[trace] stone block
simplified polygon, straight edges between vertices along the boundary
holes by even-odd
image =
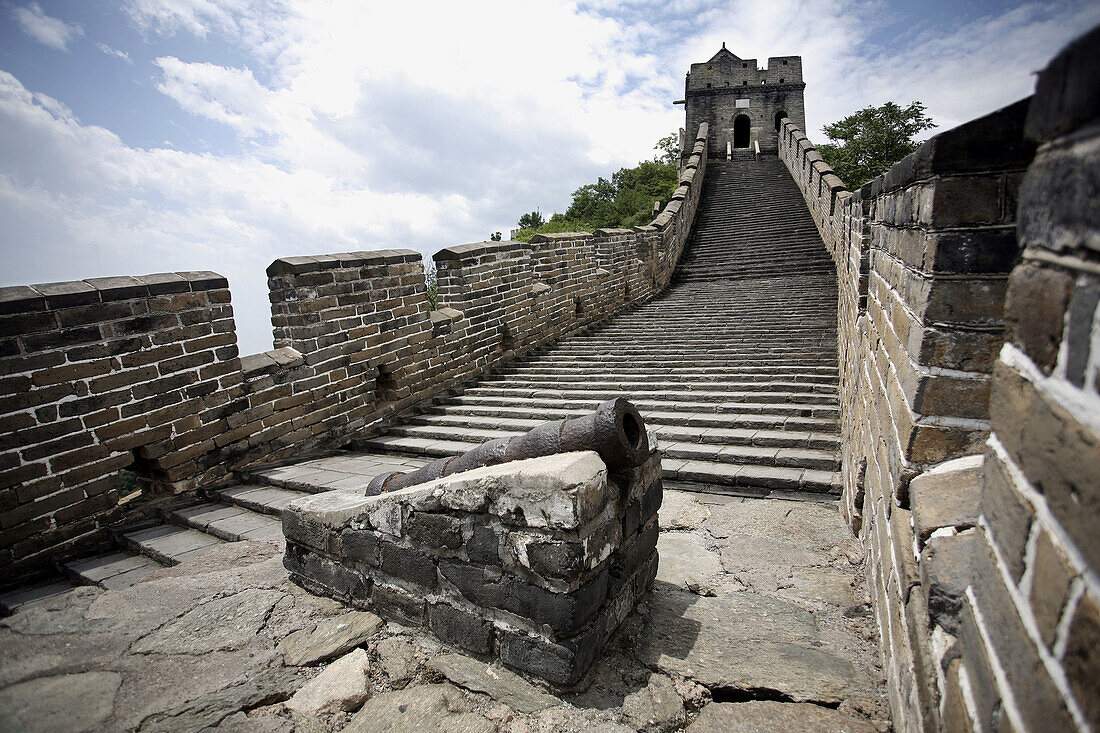
[[[1088,366],[1092,352],[1092,326],[1096,312],[1100,304],[1100,282],[1095,279],[1086,282],[1082,277],[1075,288],[1069,307],[1068,329],[1064,341],[1067,347],[1066,364],[1066,379],[1079,388],[1083,388],[1087,377]]]
[[[448,515],[420,512],[416,512],[411,514],[407,521],[406,530],[407,536],[414,542],[437,548],[457,549],[463,545],[462,523],[460,519]]]
[[[938,228],[997,223],[1001,218],[1001,176],[976,175],[970,176],[942,178],[936,181],[930,224]]]
[[[1029,600],[1039,631],[1045,644],[1049,647],[1053,645],[1056,631],[1065,604],[1068,598],[1071,580],[1076,576],[1064,554],[1055,544],[1047,531],[1040,530],[1036,539],[1033,558],[1030,565],[1031,585]]]
[[[968,603],[961,608],[957,647],[960,661],[960,669],[964,670],[972,699],[976,705],[975,716],[975,727],[979,730],[999,730],[1004,715],[1002,705],[1001,697],[988,655],[986,646],[977,625],[973,612]]]
[[[1026,124],[1028,137],[1039,140],[1051,140],[1100,117],[1100,75],[1096,62],[1096,49],[1100,41],[1100,29],[1094,28],[1061,50],[1039,74],[1034,100],[1030,106]]]
[[[1007,565],[1014,580],[1018,582],[1024,571],[1024,557],[1034,511],[1028,502],[1019,494],[1005,466],[993,455],[987,455],[984,468],[981,496],[981,511],[989,526],[989,531]]]
[[[393,618],[402,623],[415,626],[420,626],[424,625],[426,610],[426,602],[423,596],[411,593],[396,586],[375,582],[372,588],[370,596],[372,608],[380,614],[388,618]]]
[[[949,664],[946,673],[943,694],[943,712],[941,718],[942,730],[951,733],[973,733],[974,725],[970,718],[959,681],[960,660],[954,659]]]
[[[567,578],[575,575],[584,569],[585,559],[585,546],[579,542],[570,542],[553,540],[529,542],[525,546],[525,552],[529,567],[537,574],[547,578]]]
[[[1089,423],[1078,419],[1044,389],[1036,386],[1021,373],[1003,363],[998,363],[994,378],[994,398],[990,408],[997,435],[1014,461],[1037,491],[1043,494],[1050,510],[1092,567],[1100,567],[1100,543],[1095,542],[1095,528],[1100,525],[1100,482],[1096,482],[1096,466],[1100,464],[1100,437]]]
[[[937,233],[924,240],[927,246],[924,256],[923,266],[936,273],[981,274],[1011,272],[1020,251],[1014,227],[999,228],[984,228]]]
[[[1035,646],[1019,614],[1017,607],[1004,582],[990,548],[983,544],[972,556],[973,563],[970,588],[979,610],[984,637],[998,661],[1002,673],[1012,693],[1025,726],[1031,729],[1049,728],[1059,730],[1070,730],[1073,726],[1072,719]]]
[[[415,584],[426,591],[434,588],[437,583],[437,570],[433,558],[417,548],[400,546],[386,541],[381,543],[381,570],[392,577]]]
[[[283,564],[295,580],[300,582],[327,595],[333,596],[349,601],[363,601],[370,597],[371,581],[355,571],[307,549],[288,542]]]
[[[429,627],[440,640],[476,654],[490,654],[492,650],[494,630],[491,622],[475,614],[460,609],[446,603],[430,603],[428,609]]]
[[[580,627],[592,617],[602,604],[607,592],[608,578],[606,568],[572,592],[565,594],[556,593],[499,570],[472,566],[453,560],[440,560],[439,567],[441,576],[456,587],[463,597],[479,606],[505,610],[549,627],[557,632],[571,631]]]
[[[983,473],[983,460],[981,456],[968,456],[943,463],[912,479],[909,486],[910,503],[916,535],[922,543],[937,529],[949,527],[962,529],[975,526],[980,512],[981,480]]]
[[[953,536],[935,537],[927,541],[922,552],[919,565],[921,583],[927,598],[928,613],[931,623],[939,626],[952,635],[959,634],[960,616],[965,599],[965,592],[970,583],[972,556],[981,541],[977,530],[969,530]]]
[[[377,534],[369,530],[346,529],[340,536],[340,545],[341,553],[352,560],[361,562],[371,567],[379,567],[381,560],[381,541]],[[286,525],[284,520],[284,535]]]
[[[499,542],[498,535],[487,519],[475,518],[472,524],[472,529],[470,537],[465,544],[465,548],[469,561],[484,565],[499,565],[501,561],[499,550]]]
[[[1100,727],[1100,605],[1094,597],[1086,594],[1079,601],[1069,628],[1066,649],[1062,660],[1068,681],[1076,699],[1086,719],[1094,729]]]
[[[1025,263],[1015,269],[1012,274],[1005,304],[1005,320],[1008,339],[1018,346],[1048,375],[1053,369],[1062,340],[1065,315],[1073,288],[1074,280],[1073,276],[1061,270]]]
[[[580,681],[591,665],[600,644],[594,627],[574,638],[555,642],[536,635],[513,631],[503,631],[500,635],[498,644],[501,661],[508,666],[539,677],[561,686],[571,686]]]

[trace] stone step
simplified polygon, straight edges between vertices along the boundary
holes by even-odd
[[[803,430],[830,433],[838,431],[836,418],[821,418],[797,416],[735,413],[701,412],[666,409],[645,409],[643,416],[649,424],[679,425],[710,428]],[[540,407],[518,407],[503,405],[474,405],[437,406],[434,410],[444,414],[486,417],[504,417],[536,419],[540,421],[553,420],[580,416],[591,412],[591,407],[565,408],[560,406]]]
[[[712,373],[638,372],[617,374],[604,370],[587,372],[579,369],[537,370],[503,369],[495,371],[480,382],[485,385],[513,381],[520,384],[605,384],[621,386],[629,384],[647,384],[651,379],[659,378],[668,382],[701,383],[709,384],[716,383],[747,388],[769,389],[771,385],[780,385],[792,388],[808,388],[825,393],[838,393],[837,378],[816,375],[783,377],[779,382],[772,375],[755,375],[731,380],[729,375],[719,370]]]
[[[660,441],[669,441],[722,444],[727,445],[758,445],[774,447],[794,447],[836,451],[839,447],[839,436],[805,431],[763,430],[727,428],[711,426],[687,426],[665,425],[651,415],[646,417],[647,425]],[[533,418],[489,417],[433,412],[409,416],[403,421],[410,426],[434,426],[442,432],[456,428],[493,429],[518,433],[526,432],[547,421]]]
[[[225,541],[218,537],[192,528],[165,523],[155,525],[119,534],[119,540],[125,548],[151,558],[164,565],[174,565],[202,554]]]
[[[210,502],[205,502],[173,510],[168,517],[173,523],[196,530],[228,542],[267,540],[281,543],[283,539],[281,518],[270,514],[257,512],[238,505]]]
[[[0,616],[8,616],[21,609],[28,609],[38,605],[47,603],[74,589],[78,585],[66,578],[53,578],[28,585],[19,587],[0,593]]]
[[[429,459],[412,456],[395,456],[384,450],[374,451],[357,448],[357,452],[346,452],[304,460],[295,464],[272,467],[257,467],[240,472],[242,480],[250,484],[276,487],[296,492],[315,493],[332,490],[356,491],[364,489],[374,476],[393,471],[411,471],[427,463]]]
[[[643,415],[651,411],[667,411],[748,415],[753,414],[768,415],[773,417],[786,416],[813,417],[837,420],[838,408],[834,405],[738,402],[733,400],[705,402],[701,401],[630,399]],[[436,403],[442,405],[454,405],[466,407],[507,407],[552,408],[593,411],[605,401],[622,395],[618,393],[603,393],[584,397],[554,398],[532,398],[467,395],[437,398]]]
[[[645,388],[635,386],[630,388],[616,385],[601,388],[597,383],[586,389],[569,388],[565,385],[557,385],[559,389],[549,389],[543,385],[530,387],[512,386],[477,386],[465,390],[464,395],[471,397],[486,397],[570,399],[590,399],[605,400],[624,395],[632,401],[642,402],[647,400],[717,402],[731,402],[751,404],[820,405],[834,406],[838,403],[835,395],[818,393],[812,390],[796,391],[750,391],[718,390],[709,384],[696,389],[682,383],[658,383]]]
[[[749,465],[709,460],[670,458],[662,460],[664,478],[692,484],[760,491],[791,491],[821,494],[839,494],[841,483],[840,474],[834,471],[811,468],[762,465]],[[387,435],[358,442],[369,451],[391,451],[398,455],[413,455],[434,458],[460,455],[479,444],[448,440],[435,440]]]
[[[723,445],[680,442],[665,442],[659,447],[665,459],[685,459],[736,464],[819,469],[829,471],[838,471],[840,467],[839,456],[835,451],[826,451],[795,448],[779,448],[759,446]]]
[[[110,590],[124,589],[145,578],[165,565],[148,556],[123,550],[108,553],[66,562],[61,565],[63,572],[75,581],[83,585],[94,585]]]
[[[742,445],[724,445],[712,443],[697,443],[673,441],[659,444],[665,458],[684,458],[718,462],[769,465],[838,470],[839,462],[836,451],[818,450],[803,448]],[[410,425],[391,428],[384,437],[365,441],[367,447],[399,451],[415,450],[435,457],[455,455],[465,452],[490,439],[511,437],[522,434],[524,430],[496,430],[480,428],[449,427],[443,428],[424,425]],[[412,443],[406,439],[413,439],[419,442]],[[407,440],[394,441],[394,437]]]
[[[281,517],[282,510],[288,504],[296,499],[306,496],[305,492],[258,484],[242,484],[213,491],[211,498],[215,498],[223,504],[237,506],[256,512],[276,517]]]
[[[557,359],[546,357],[537,357],[504,369],[520,369],[552,374],[559,372],[570,373],[585,373],[589,370],[623,375],[644,374],[657,370],[672,373],[688,373],[703,369],[705,373],[719,373],[731,375],[754,374],[769,375],[780,377],[788,375],[797,376],[801,379],[817,376],[823,379],[838,380],[838,370],[835,365],[809,365],[805,366],[779,365],[769,368],[757,364],[745,365],[736,365],[716,363],[712,360],[702,360],[713,366],[701,367],[698,360],[681,359],[673,360],[648,359],[643,357],[628,357],[581,360],[570,357]]]

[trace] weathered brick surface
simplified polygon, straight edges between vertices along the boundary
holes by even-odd
[[[688,236],[703,182],[707,128],[703,124],[683,165],[683,185],[650,226],[537,237],[530,243],[490,242],[447,248],[437,253],[439,310],[429,312],[421,255],[405,249],[277,259],[267,270],[276,349],[239,358],[227,280],[213,272],[189,272],[0,288],[0,489],[18,486],[0,505],[2,528],[24,527],[28,541],[0,557],[0,585],[41,568],[51,553],[51,538],[66,535],[65,525],[92,519],[91,535],[119,516],[108,493],[88,496],[80,489],[133,464],[156,491],[179,492],[228,478],[231,470],[263,460],[280,460],[334,443],[373,422],[471,378],[523,352],[588,325],[638,301],[650,298],[667,285]],[[424,532],[443,532],[455,544],[453,529],[426,527]],[[56,485],[36,481],[46,476],[60,480]]]
[[[368,606],[403,623],[426,624],[442,641],[476,653],[497,655],[505,663],[562,685],[572,685],[584,676],[594,656],[650,586],[656,573],[657,507],[660,503],[661,467],[656,453],[640,468],[609,478],[597,454],[583,451],[477,469],[375,497],[336,491],[299,500],[284,510],[284,531],[288,544],[285,564],[294,580],[311,589],[355,605]],[[646,506],[643,526],[624,534],[629,507]]]
[[[1094,655],[1084,651],[1090,626],[1073,636],[1072,621],[1095,610],[1100,497],[1097,493],[1100,437],[1094,328],[1100,314],[1097,179],[1096,75],[1093,54],[1100,32],[1094,31],[1058,57],[1041,76],[1036,96],[933,138],[885,174],[852,193],[839,188],[803,133],[789,122],[782,125],[778,152],[800,187],[838,270],[844,511],[868,548],[868,577],[881,633],[897,729],[1014,729],[1095,725]],[[978,488],[959,492],[946,476],[928,469],[967,454],[985,454]]]

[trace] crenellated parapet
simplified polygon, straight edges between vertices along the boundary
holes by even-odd
[[[658,294],[668,284],[689,232],[702,187],[708,126],[700,128],[678,189],[650,226],[537,236],[530,242],[487,242],[444,248],[434,256],[438,277],[437,310],[429,307],[422,258],[410,249],[279,258],[267,269],[275,349],[259,354],[239,357],[228,282],[216,273],[179,273],[0,288],[0,584],[39,571],[52,559],[105,540],[104,528],[164,496],[229,482],[235,469],[261,462],[279,461],[337,445],[401,410],[473,378],[525,352]],[[141,488],[121,504],[118,493]]]
[[[883,175],[850,193],[794,123],[783,123],[778,154],[798,184],[838,270],[838,346],[841,364],[843,509],[866,546],[868,583],[883,642],[883,657],[897,730],[1090,729],[1099,724],[1095,630],[1100,624],[1096,545],[1098,465],[1096,358],[1097,286],[1096,159],[1097,85],[1093,52],[1099,31],[1093,31],[1064,50],[1040,76],[1035,96],[933,137]]]

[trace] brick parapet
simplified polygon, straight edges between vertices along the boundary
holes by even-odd
[[[103,278],[0,289],[0,426],[3,434],[0,451],[0,574],[7,579],[39,564],[46,554],[60,552],[99,535],[104,524],[118,517],[120,470],[139,464],[151,466],[145,479],[173,487],[189,487],[207,466],[202,458],[216,449],[214,438],[226,426],[199,416],[216,414],[240,394],[241,375],[227,280],[212,272],[185,272],[136,277]]]
[[[1094,32],[1061,55],[1041,77],[1036,96],[933,138],[885,174],[852,193],[838,187],[802,132],[787,122],[780,136],[780,155],[801,189],[838,270],[844,510],[866,545],[868,575],[897,730],[1097,728],[1100,664],[1095,651],[1100,627],[1095,542],[1099,503],[1091,496],[1099,463],[1094,332],[1100,298],[1099,224],[1095,199],[1100,133]]]
[[[267,268],[275,350],[239,358],[227,279],[207,271],[0,288],[0,584],[40,570],[49,559],[103,537],[102,527],[120,517],[117,494],[121,469],[129,468],[157,491],[182,492],[231,480],[232,471],[259,461],[280,460],[323,448],[559,336],[573,332],[658,293],[669,282],[691,226],[705,175],[707,126],[703,124],[684,170],[694,172],[648,227],[538,236],[531,243],[489,242],[449,247],[437,253],[438,310],[429,310],[423,264],[419,253],[400,249],[281,258]],[[142,499],[125,505],[132,514]]]
[[[1100,27],[1067,46],[1040,74],[1025,131],[1040,146],[1020,188],[1018,230],[1024,250],[1009,279],[1005,310],[1008,337],[995,366],[992,388],[992,433],[984,454],[986,465],[979,520],[983,544],[981,559],[994,579],[985,594],[969,594],[978,626],[984,631],[1010,628],[1013,633],[993,636],[989,656],[1005,670],[993,693],[1014,728],[1049,726],[1050,719],[1065,729],[1100,729],[1100,548],[1096,540],[1100,519],[1100,347],[1096,336],[1100,314],[1100,223],[1097,179],[1100,159],[1100,73],[1095,62]]]
[[[285,564],[296,583],[349,604],[370,608],[401,623],[427,626],[444,642],[567,687],[583,679],[596,655],[652,583],[657,570],[657,512],[662,500],[660,457],[653,455],[638,469],[610,473],[595,452],[577,452],[520,461],[478,469],[374,497],[337,491],[298,500],[284,510]]]

